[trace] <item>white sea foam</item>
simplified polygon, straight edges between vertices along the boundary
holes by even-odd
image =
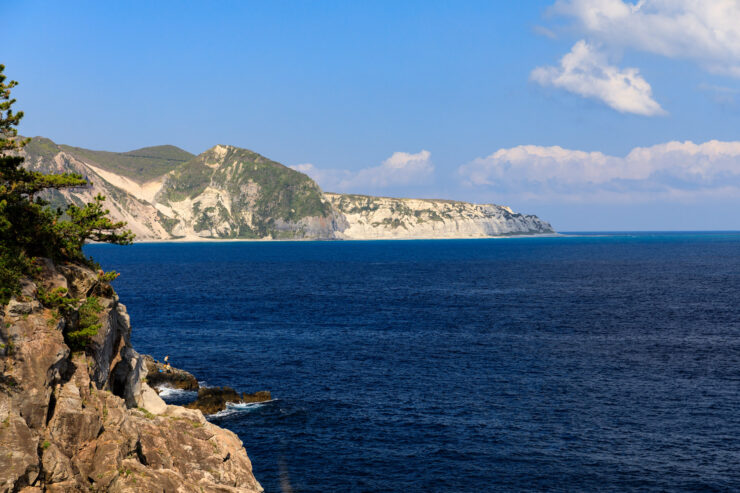
[[[237,402],[239,403],[229,402],[226,405],[226,409],[213,414],[206,415],[206,417],[210,419],[217,418],[221,418],[237,414],[253,411],[269,403],[276,401],[278,399],[271,399],[273,400],[251,403]]]
[[[163,386],[159,388],[159,395],[163,400],[180,398],[189,397],[195,398],[197,395],[197,391],[186,390],[174,388],[169,386]]]

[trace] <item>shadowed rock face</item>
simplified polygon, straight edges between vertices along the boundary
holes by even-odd
[[[263,490],[252,474],[251,463],[237,435],[207,422],[200,411],[165,404],[143,380],[147,370],[144,360],[131,346],[128,314],[109,285],[100,283],[93,271],[83,266],[57,266],[45,260],[40,277],[36,282],[24,281],[22,294],[0,310],[0,492],[35,491],[187,492],[192,491],[255,492]],[[101,328],[87,351],[72,353],[64,340],[67,321],[38,301],[37,288],[66,287],[74,297],[84,297],[96,292],[103,307],[99,317]]]
[[[272,394],[268,391],[261,391],[251,394],[242,393],[241,395],[232,388],[228,387],[210,387],[199,389],[196,401],[185,405],[187,408],[200,410],[203,414],[210,415],[226,409],[228,403],[248,403],[269,401]]]

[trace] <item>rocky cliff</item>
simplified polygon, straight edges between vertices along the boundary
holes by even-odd
[[[22,293],[0,309],[0,370],[0,492],[34,491],[191,492],[255,492],[263,490],[252,474],[250,461],[237,435],[207,422],[200,411],[165,404],[147,384],[144,360],[131,346],[129,316],[110,286],[90,268],[77,264],[55,265],[50,260],[40,260],[37,279],[24,279]],[[71,351],[68,339],[85,315],[78,306],[62,315],[49,304],[49,293],[65,293],[64,299],[96,300],[97,333],[83,350]]]
[[[404,199],[323,193],[315,182],[305,175],[251,151],[230,146],[218,145],[195,157],[173,146],[151,147],[125,153],[94,151],[56,144],[47,139],[36,137],[25,149],[26,167],[47,173],[76,172],[89,178],[91,187],[54,192],[46,197],[54,204],[87,202],[98,193],[105,194],[112,218],[126,221],[139,240],[182,240],[243,238],[248,239],[355,239],[476,237],[554,233],[552,227],[535,216],[518,214],[506,207],[489,204],[482,205],[443,200]]]

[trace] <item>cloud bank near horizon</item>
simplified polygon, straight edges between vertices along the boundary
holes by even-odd
[[[486,157],[478,158],[458,168],[458,173],[464,184],[470,187],[484,189],[506,196],[538,202],[553,201],[568,203],[618,203],[673,202],[690,203],[707,199],[721,199],[740,200],[740,141],[726,142],[713,140],[701,144],[673,141],[648,147],[636,147],[623,157],[611,156],[603,153],[567,149],[557,146],[524,145],[500,149]]]

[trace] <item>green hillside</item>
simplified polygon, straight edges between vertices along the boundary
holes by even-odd
[[[165,174],[194,157],[191,153],[171,145],[167,145],[148,147],[126,152],[97,151],[66,145],[59,145],[47,138],[41,137],[34,137],[25,148],[26,154],[31,158],[40,157],[46,160],[50,160],[58,153],[63,151],[77,158],[107,171],[124,176],[140,183],[152,180]]]
[[[162,202],[175,202],[197,197],[209,186],[226,191],[232,198],[231,216],[228,221],[233,224],[237,237],[263,237],[274,232],[276,221],[295,222],[307,217],[330,217],[333,212],[332,206],[322,200],[322,194],[315,182],[305,175],[254,152],[230,146],[217,146],[178,167],[168,180],[160,195]],[[214,217],[213,211],[203,211],[202,228],[209,226],[209,217]],[[242,212],[249,212],[253,218],[251,227],[244,221]],[[219,211],[220,218],[224,217],[225,211]]]
[[[59,146],[48,138],[40,137],[35,137],[25,146],[24,151],[30,158],[39,157],[46,159],[51,159],[62,150]]]
[[[58,147],[66,152],[108,171],[125,176],[137,182],[142,183],[160,177],[183,163],[193,158],[193,155],[177,147],[170,145],[147,147],[122,153],[103,151],[97,151],[64,145]]]

